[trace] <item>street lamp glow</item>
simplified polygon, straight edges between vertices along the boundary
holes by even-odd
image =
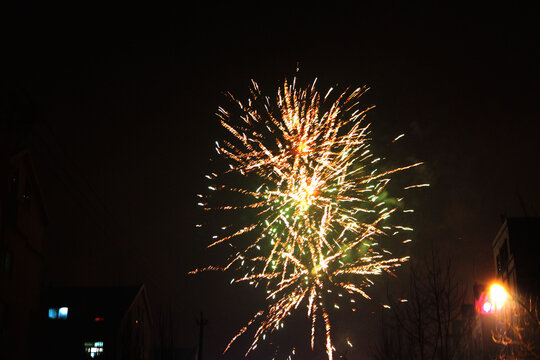
[[[504,305],[509,295],[505,288],[499,284],[492,284],[489,291],[490,295],[490,298],[495,310],[500,310]]]

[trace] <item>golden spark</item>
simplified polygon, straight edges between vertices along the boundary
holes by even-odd
[[[220,107],[217,115],[230,136],[216,145],[216,151],[227,163],[227,170],[206,176],[212,180],[211,195],[200,195],[199,205],[209,211],[231,211],[251,220],[243,224],[238,220],[222,228],[220,235],[214,235],[210,246],[229,244],[233,250],[225,266],[211,266],[191,272],[195,273],[206,270],[238,271],[244,274],[231,282],[247,282],[255,286],[263,284],[267,291],[268,308],[259,312],[231,341],[227,348],[251,326],[255,327],[253,340],[246,354],[255,348],[260,340],[281,328],[288,315],[305,303],[311,324],[311,349],[315,342],[315,330],[320,324],[324,330],[326,351],[329,360],[333,360],[332,329],[329,308],[339,309],[332,294],[346,295],[353,304],[355,296],[370,299],[366,290],[373,283],[372,278],[401,265],[408,257],[394,258],[389,250],[381,248],[376,239],[395,236],[412,228],[390,224],[390,215],[399,210],[398,201],[389,201],[385,188],[392,174],[422,164],[415,163],[385,171],[373,167],[378,160],[370,151],[369,124],[364,123],[365,115],[373,106],[359,111],[359,99],[369,88],[363,87],[353,91],[347,90],[330,101],[331,89],[323,98],[313,85],[305,89],[296,89],[296,78],[291,85],[286,81],[274,100],[262,94],[257,83],[252,82],[251,97],[245,104],[227,93],[234,106],[234,114]],[[216,205],[209,204],[219,199],[218,193],[226,194],[227,202]],[[428,186],[424,184],[409,187]]]

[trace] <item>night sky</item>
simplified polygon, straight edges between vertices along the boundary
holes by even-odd
[[[452,256],[460,274],[471,283],[493,277],[491,244],[504,216],[540,216],[539,126],[539,50],[536,13],[530,8],[466,6],[438,7],[431,5],[275,7],[270,4],[200,6],[190,9],[183,6],[94,5],[70,7],[19,2],[1,15],[3,65],[0,79],[3,91],[25,93],[39,108],[40,119],[31,146],[49,218],[49,238],[45,274],[52,285],[119,285],[146,282],[153,307],[172,306],[180,324],[178,346],[195,346],[197,335],[196,318],[201,310],[208,319],[206,351],[208,358],[238,359],[245,349],[242,341],[224,358],[216,355],[257,309],[262,295],[258,290],[229,285],[229,276],[217,273],[187,276],[189,269],[225,260],[226,254],[204,248],[210,241],[209,234],[194,225],[208,220],[197,205],[196,194],[204,191],[214,143],[222,134],[215,111],[227,102],[221,92],[230,91],[242,99],[247,98],[250,79],[256,80],[266,94],[274,95],[284,79],[297,75],[301,84],[309,84],[317,76],[319,89],[370,86],[364,105],[377,105],[367,118],[373,125],[374,148],[388,155],[389,164],[397,165],[411,161],[425,161],[425,166],[409,175],[432,186],[411,193],[410,201],[414,209],[415,243],[408,249],[413,258],[420,259],[432,246]],[[343,329],[360,345],[349,353],[351,358],[364,359],[374,303],[354,315]],[[398,148],[386,149],[393,137],[406,133]],[[298,342],[307,342],[307,331],[298,335]],[[251,358],[266,355],[262,349]]]

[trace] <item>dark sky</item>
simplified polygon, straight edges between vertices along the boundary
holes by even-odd
[[[415,210],[415,243],[409,251],[419,259],[432,244],[453,255],[468,280],[486,281],[492,270],[490,244],[501,223],[501,216],[540,215],[540,173],[538,169],[539,120],[539,56],[535,12],[525,7],[442,6],[425,5],[274,7],[270,4],[200,6],[189,10],[183,6],[135,5],[44,5],[20,1],[1,14],[3,66],[0,79],[6,89],[23,90],[38,104],[42,118],[32,146],[50,221],[50,240],[47,273],[52,283],[98,285],[146,282],[155,308],[169,302],[181,321],[181,346],[196,344],[195,318],[202,309],[208,318],[208,356],[214,356],[257,308],[258,291],[228,286],[228,277],[217,273],[192,278],[185,274],[196,266],[219,261],[224,254],[203,249],[210,239],[194,227],[205,215],[197,208],[195,195],[205,189],[204,175],[220,132],[215,110],[226,102],[221,91],[230,91],[245,99],[250,79],[257,80],[265,92],[273,95],[285,77],[291,78],[300,63],[299,79],[308,84],[317,76],[320,88],[369,85],[364,105],[377,104],[367,119],[373,123],[374,147],[390,153],[385,144],[402,132],[407,134],[389,162],[421,160],[427,164],[413,175],[431,184],[431,188],[418,191],[410,198]],[[240,345],[222,359],[236,359],[243,349]],[[353,319],[361,327],[370,321],[364,313]],[[360,359],[365,349],[355,349],[350,355]]]

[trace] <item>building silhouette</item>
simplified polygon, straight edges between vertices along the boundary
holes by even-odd
[[[46,235],[47,217],[38,182],[29,152],[23,151],[15,154],[6,156],[5,151],[0,161],[0,321],[0,359],[25,359],[33,357],[32,351],[35,347],[30,345],[35,344],[40,300],[40,291],[43,285],[42,280],[43,251]]]
[[[536,298],[539,294],[539,284],[540,268],[538,260],[540,245],[540,217],[511,217],[505,219],[492,242],[492,247],[494,270],[494,281],[503,285],[508,291],[513,299]],[[475,300],[475,315],[470,330],[470,339],[464,344],[470,359],[492,359],[506,350],[502,345],[494,342],[493,335],[510,325],[511,310],[496,311],[492,310],[491,305],[492,300],[488,298],[489,284],[475,284],[473,291]],[[488,306],[483,308],[487,302]]]
[[[64,359],[122,359],[145,360],[150,358],[153,322],[145,286],[141,285],[130,287],[114,287],[80,288],[74,287],[50,289],[45,292],[41,314],[42,324],[40,352],[47,358]]]
[[[42,266],[47,234],[47,213],[37,175],[34,167],[29,145],[35,132],[35,128],[40,119],[39,109],[24,90],[11,86],[7,82],[0,85],[0,359],[23,359],[33,358],[35,354],[39,316],[40,292],[43,286]]]
[[[492,243],[495,272],[498,280],[506,285],[512,294],[516,294],[526,297],[540,295],[540,263],[537,258],[540,253],[540,217],[522,217],[520,218],[507,218],[504,222]]]

